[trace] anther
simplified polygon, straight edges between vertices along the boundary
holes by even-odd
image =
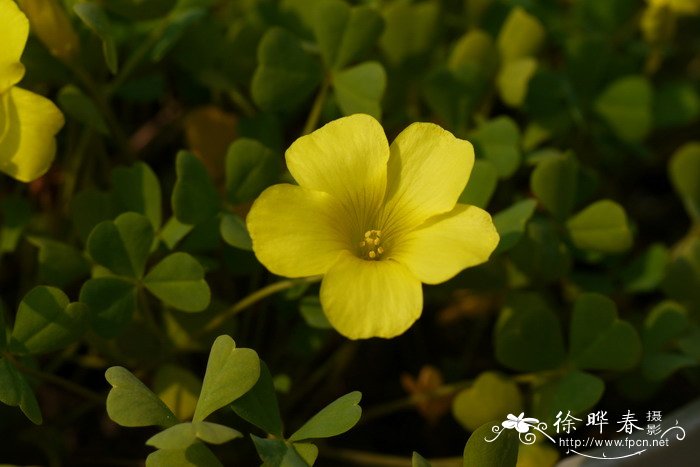
[[[363,257],[370,260],[379,259],[379,256],[384,252],[383,248],[379,246],[381,243],[381,231],[379,230],[372,229],[364,232],[362,239],[358,243],[361,250],[360,254]]]

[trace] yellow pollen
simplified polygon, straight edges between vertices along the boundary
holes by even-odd
[[[385,251],[383,247],[379,246],[381,242],[381,230],[369,230],[364,233],[363,238],[359,243],[360,251],[360,256],[365,259],[375,260],[379,258]]]

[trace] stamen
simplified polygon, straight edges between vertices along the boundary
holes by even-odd
[[[381,231],[373,229],[365,232],[362,239],[359,243],[360,252],[359,252],[361,259],[378,260],[380,255],[384,253],[384,248],[380,246],[381,242]]]

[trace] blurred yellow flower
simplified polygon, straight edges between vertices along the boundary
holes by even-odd
[[[646,0],[650,7],[659,8],[667,8],[680,15],[695,15],[700,14],[700,0]]]
[[[500,240],[489,214],[478,207],[457,204],[457,199],[465,187],[474,163],[474,152],[471,144],[430,123],[415,123],[404,130],[390,146],[380,124],[368,115],[358,114],[334,121],[309,135],[299,138],[286,152],[287,167],[299,185],[281,184],[268,188],[253,204],[247,220],[256,256],[272,273],[289,277],[323,276],[319,298],[331,324],[347,338],[394,337],[406,331],[422,313],[422,283],[435,284],[448,280],[465,268],[486,262]]]
[[[74,59],[79,49],[79,39],[63,7],[58,0],[20,0],[21,8],[28,18],[33,32],[47,48],[51,54],[65,62],[69,62]]]
[[[15,86],[23,78],[25,70],[20,61],[28,36],[29,27],[27,18],[12,0],[0,0],[0,171],[4,172],[20,181],[29,182],[43,175],[49,168],[55,155],[56,145],[54,137],[64,123],[63,115],[51,101],[43,97]]]

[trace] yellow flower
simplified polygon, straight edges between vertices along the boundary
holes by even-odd
[[[404,130],[390,146],[380,124],[370,116],[358,114],[331,122],[310,135],[299,138],[286,152],[287,167],[300,186],[285,184],[272,186],[262,193],[252,206],[247,222],[256,256],[274,274],[290,277],[323,276],[319,298],[331,324],[347,338],[394,337],[408,329],[422,313],[422,283],[435,284],[448,280],[465,268],[485,262],[496,247],[499,238],[489,214],[482,209],[456,203],[467,182],[474,160],[472,145],[431,123],[415,123]]]
[[[29,27],[27,18],[12,0],[0,0],[0,171],[4,172],[20,181],[29,182],[41,176],[48,170],[55,155],[56,145],[54,137],[64,123],[63,115],[51,101],[43,97],[15,86],[23,78],[25,70],[20,61],[27,39]]]
[[[20,5],[30,22],[32,30],[49,51],[54,56],[65,62],[69,62],[74,59],[79,49],[79,39],[64,9],[57,0],[20,0]]]
[[[696,15],[700,13],[700,0],[646,0],[651,8],[667,8],[680,15]]]

